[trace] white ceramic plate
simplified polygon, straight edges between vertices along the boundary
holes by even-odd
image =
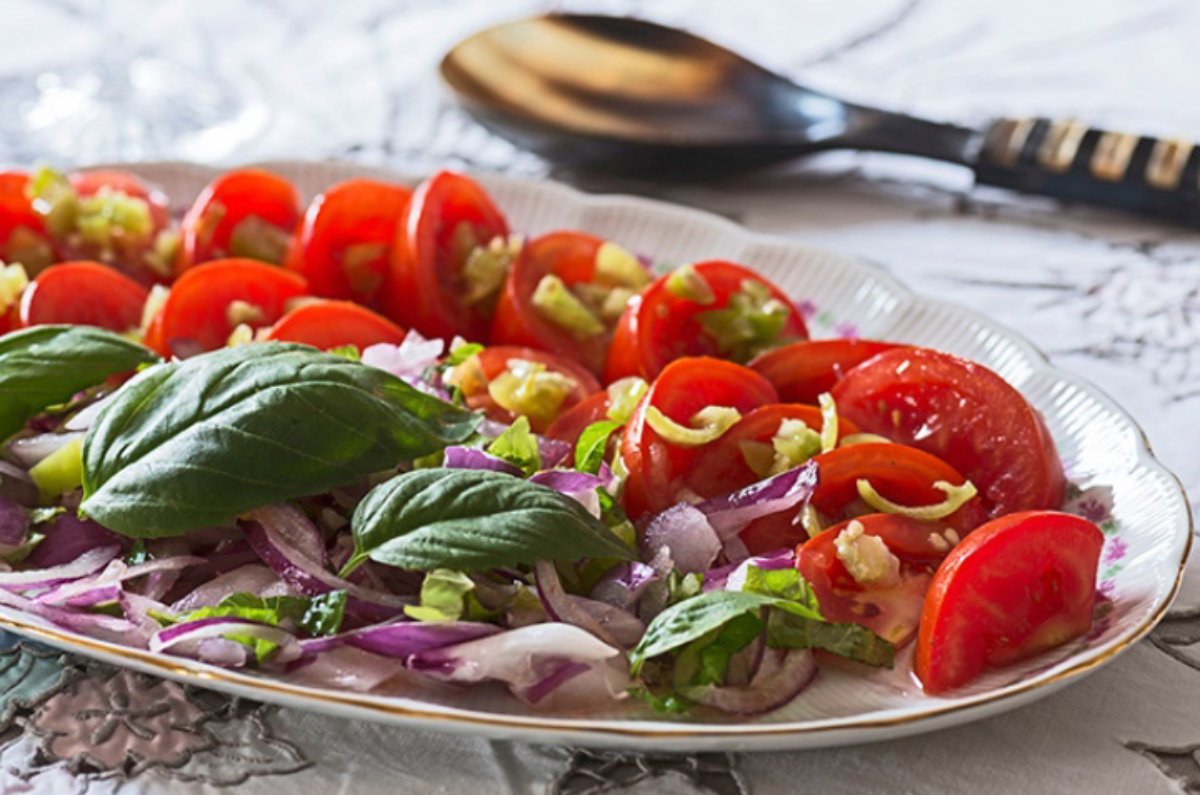
[[[1053,368],[1031,343],[979,315],[943,302],[915,296],[880,270],[849,257],[754,234],[715,216],[658,202],[623,196],[589,196],[555,183],[488,177],[484,181],[516,230],[534,234],[560,228],[583,229],[672,264],[721,256],[755,267],[802,301],[814,336],[858,335],[930,345],[985,363],[1011,382],[1044,414],[1075,488],[1069,508],[1098,521],[1107,534],[1099,581],[1112,606],[1086,638],[1015,667],[997,671],[949,697],[926,697],[910,674],[911,650],[893,670],[865,675],[827,668],[792,704],[769,714],[734,723],[665,722],[650,714],[632,718],[627,708],[581,717],[538,713],[495,690],[477,688],[454,693],[417,691],[406,697],[369,695],[315,688],[92,640],[9,609],[0,609],[0,625],[59,647],[124,666],[260,700],[367,720],[536,742],[683,751],[790,749],[861,743],[928,731],[986,717],[1041,698],[1108,662],[1152,629],[1176,593],[1191,540],[1190,507],[1177,480],[1154,459],[1143,433],[1121,408],[1090,384]],[[341,164],[277,163],[269,167],[291,179],[308,195],[346,177],[368,174],[411,183],[406,176]],[[170,163],[132,165],[134,170],[164,187],[175,202],[188,202],[215,172],[203,166]]]

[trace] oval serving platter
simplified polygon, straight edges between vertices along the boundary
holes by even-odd
[[[993,715],[1039,699],[1097,669],[1147,634],[1164,614],[1178,588],[1191,543],[1192,523],[1188,502],[1177,479],[1155,460],[1145,437],[1132,418],[1093,385],[1054,368],[1031,342],[969,310],[915,295],[879,269],[851,257],[753,233],[711,214],[635,197],[587,195],[553,182],[480,176],[515,229],[531,235],[563,227],[586,230],[670,264],[719,257],[747,263],[802,300],[814,337],[857,335],[929,345],[982,362],[1010,381],[1042,412],[1057,443],[1072,486],[1067,509],[1097,521],[1107,536],[1098,582],[1103,598],[1094,629],[1087,637],[1016,666],[995,671],[948,697],[926,697],[911,674],[911,646],[892,670],[865,674],[826,666],[814,683],[789,705],[768,714],[735,722],[665,721],[651,713],[619,707],[607,713],[576,716],[534,711],[495,689],[415,690],[405,696],[364,694],[313,687],[260,674],[243,673],[91,639],[0,606],[0,626],[59,648],[187,683],[296,708],[411,727],[534,742],[663,751],[776,750],[856,744],[930,731]],[[412,184],[411,176],[348,164],[281,162],[264,165],[290,179],[309,197],[341,179],[365,175]],[[119,164],[162,186],[176,203],[189,201],[218,170],[193,163]]]

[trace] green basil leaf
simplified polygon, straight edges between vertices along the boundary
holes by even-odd
[[[536,437],[532,433],[528,419],[524,416],[520,416],[485,448],[487,452],[512,464],[518,468],[527,476],[531,475],[541,469],[541,459]]]
[[[0,441],[22,428],[30,418],[51,406],[64,403],[80,391],[100,384],[109,376],[134,370],[140,366],[158,361],[159,357],[149,350],[114,333],[93,327],[46,325],[17,331],[0,337]]]
[[[594,474],[598,473],[606,453],[608,440],[615,431],[623,424],[609,420],[603,420],[589,424],[582,432],[576,444],[574,454],[575,466],[577,470]]]
[[[877,667],[892,667],[896,650],[894,645],[863,626],[849,623],[831,623],[802,616],[783,610],[771,610],[767,624],[767,645],[777,648],[800,649],[821,649],[843,657]]]
[[[767,595],[738,591],[713,590],[675,604],[667,608],[656,616],[637,645],[630,653],[631,672],[636,675],[646,660],[673,651],[722,627],[738,616],[775,604],[779,599]]]
[[[191,621],[213,617],[237,617],[278,626],[289,620],[313,636],[335,635],[341,627],[347,598],[345,591],[332,591],[312,597],[285,596],[263,597],[248,593],[236,593],[228,595],[216,605],[199,608],[176,617],[175,622]]]
[[[436,622],[446,622],[461,619],[468,608],[467,598],[475,588],[475,583],[467,574],[447,569],[436,569],[426,574],[421,586],[419,605],[408,605],[404,611],[407,616],[417,621]]]
[[[385,371],[299,345],[258,343],[225,349],[146,369],[116,392],[84,439],[84,511],[109,529],[134,538],[180,535],[194,528],[221,523],[249,509],[305,495],[321,493],[470,437],[480,418],[423,393]]]
[[[463,363],[473,356],[483,351],[484,345],[477,343],[466,343],[464,342],[451,349],[444,363],[449,366],[456,366]]]
[[[527,565],[542,560],[574,561],[585,557],[632,558],[633,552],[576,501],[552,489],[501,473],[475,470],[425,469],[402,474],[374,488],[357,507],[352,518],[356,552],[343,571],[344,575],[368,557],[377,562],[405,569],[428,570],[442,568],[473,572],[502,566]]]
[[[819,604],[811,587],[796,568],[791,567],[787,568],[766,570],[755,566],[747,566],[745,582],[742,587],[743,591],[763,594],[778,597],[782,600],[776,606],[794,614],[817,621],[823,620],[819,610]]]

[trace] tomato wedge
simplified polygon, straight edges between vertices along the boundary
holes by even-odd
[[[292,234],[301,218],[302,206],[299,193],[287,179],[261,169],[238,169],[221,174],[201,192],[184,216],[181,225],[181,249],[176,271],[182,272],[198,264],[224,258],[247,258],[280,265],[284,260]]]
[[[770,335],[769,345],[807,338],[807,330],[800,311],[782,291],[759,274],[741,265],[726,261],[715,260],[693,264],[690,268],[711,293],[706,302],[683,296],[672,286],[678,283],[677,274],[666,274],[655,281],[630,302],[617,324],[604,369],[606,383],[633,374],[651,381],[670,361],[687,356],[719,356],[736,360],[740,357],[732,350],[722,351],[712,325],[705,325],[706,313],[730,308],[730,299],[741,292],[745,283],[761,285],[768,299],[777,303],[786,313],[776,333]]]
[[[916,636],[925,596],[935,569],[946,556],[958,538],[954,531],[939,523],[920,521],[900,515],[875,513],[862,516],[837,524],[805,542],[797,550],[797,567],[804,578],[813,588],[824,617],[833,622],[857,623],[870,629],[896,645],[904,645]],[[898,580],[882,585],[865,585],[854,579],[838,555],[835,541],[853,520],[861,522],[864,535],[879,537],[901,563]]]
[[[16,263],[23,265],[30,276],[34,276],[54,261],[55,255],[41,216],[36,212],[28,195],[29,176],[23,172],[5,171],[0,173],[0,261],[11,264]]]
[[[1019,392],[987,367],[941,352],[923,348],[900,348],[880,354],[850,371],[832,390],[840,412],[864,429],[937,455],[969,478],[990,505],[992,517],[1028,509],[1058,508],[1065,497],[1065,480],[1057,450],[1040,417]]]
[[[163,355],[184,357],[224,346],[234,328],[242,322],[254,327],[270,326],[283,316],[288,302],[306,294],[306,282],[298,274],[251,259],[226,259],[206,263],[190,269],[177,280],[146,333],[145,344]]]
[[[745,413],[763,405],[777,402],[777,393],[766,379],[743,366],[728,361],[706,357],[685,357],[669,363],[655,380],[631,417],[621,440],[620,454],[628,474],[623,493],[625,511],[634,518],[663,510],[676,502],[684,477],[705,447],[687,448],[672,444],[662,438],[646,421],[647,407],[654,406],[669,419],[686,427],[695,414],[709,406],[729,407]]]
[[[870,340],[832,339],[818,341],[802,340],[765,352],[756,358],[748,365],[772,382],[780,394],[782,400],[799,403],[815,403],[821,393],[829,392],[837,381],[856,365],[880,353],[898,347],[895,343]]]
[[[990,666],[1002,666],[1027,658],[1085,634],[1093,624],[1097,570],[1104,537],[1094,524],[1079,517],[1047,510],[1013,513],[988,522],[952,551],[936,571],[924,603],[914,665],[916,673],[927,693],[936,694],[967,684]]]
[[[144,286],[110,267],[97,262],[77,261],[54,265],[41,272],[25,290],[20,306],[20,325],[25,326],[48,324],[74,324],[100,327],[122,333],[139,327],[148,292]]]
[[[380,343],[400,344],[407,332],[385,317],[350,301],[315,300],[303,304],[290,311],[277,321],[265,335],[265,339],[301,343],[325,350],[352,345],[361,352],[364,348]]]
[[[312,294],[330,298],[353,300],[372,307],[378,307],[397,225],[411,196],[411,191],[403,186],[366,179],[354,179],[334,185],[312,201],[289,249],[287,266],[305,276]]]
[[[508,235],[508,225],[504,217],[480,185],[468,177],[444,170],[429,178],[417,188],[398,226],[383,303],[386,313],[394,320],[427,336],[449,339],[456,335],[478,342],[486,342],[496,294],[479,295],[474,302],[468,302],[469,286],[463,271],[472,249]],[[495,285],[498,292],[503,283],[502,279]]]
[[[510,422],[518,416],[526,416],[535,432],[541,433],[559,416],[601,389],[597,380],[586,368],[566,358],[542,351],[514,346],[491,346],[455,368],[450,378],[461,390],[469,407],[484,411],[488,417],[499,422]],[[567,387],[539,400],[536,389],[503,389],[495,382],[503,376],[512,377],[513,362],[529,363],[543,368],[547,374],[565,377]],[[523,393],[531,393],[534,397],[526,406],[523,400]]]
[[[596,258],[604,242],[601,238],[573,231],[558,231],[542,236],[526,243],[511,269],[503,291],[500,296],[491,328],[491,341],[497,344],[521,345],[548,350],[581,362],[598,375],[602,371],[612,327],[583,337],[549,319],[534,305],[533,296],[543,278],[550,275],[558,277],[567,288],[596,283],[597,276]]]

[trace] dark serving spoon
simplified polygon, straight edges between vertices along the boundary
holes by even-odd
[[[1002,118],[981,129],[939,123],[846,102],[799,85],[709,41],[677,29],[634,18],[565,14],[531,18],[489,28],[459,43],[442,59],[441,73],[466,107],[489,128],[556,163],[647,177],[703,178],[733,173],[828,149],[874,150],[926,157],[972,167],[978,182],[1072,201],[1109,206],[1200,227],[1200,148],[1184,141],[1097,130],[1072,119]]]

